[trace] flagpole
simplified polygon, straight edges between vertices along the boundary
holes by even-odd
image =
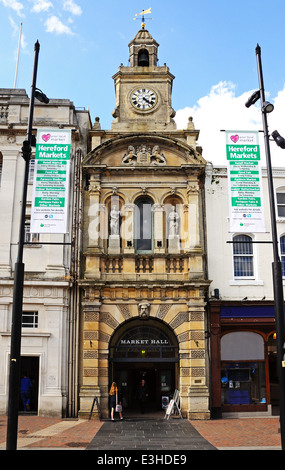
[[[22,31],[22,23],[21,21],[20,28],[19,40],[18,47],[17,59],[16,66],[15,79],[14,84],[14,88],[16,88],[17,79],[18,71],[19,58],[20,52],[21,41]]]

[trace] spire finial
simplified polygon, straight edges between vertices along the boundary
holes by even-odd
[[[140,18],[136,18],[139,16],[142,16],[142,22],[141,26],[143,30],[145,27],[145,21],[147,19],[151,19],[152,21],[152,18],[146,18],[145,20],[145,14],[151,14],[151,7],[147,10],[142,10],[142,12],[138,14],[135,14],[135,18],[132,18],[135,20]]]

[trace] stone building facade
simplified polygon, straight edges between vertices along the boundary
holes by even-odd
[[[103,417],[108,417],[108,393],[113,379],[117,382],[123,393],[123,404],[126,411],[136,409],[136,387],[143,377],[150,387],[149,409],[161,409],[162,396],[170,396],[179,389],[181,410],[185,417],[209,419],[209,392],[207,342],[205,331],[207,327],[206,294],[209,284],[206,273],[204,226],[204,175],[206,163],[197,144],[199,134],[190,118],[187,129],[177,131],[174,119],[175,114],[171,102],[173,76],[166,65],[158,66],[158,44],[143,26],[129,45],[130,66],[120,66],[114,77],[116,100],[111,130],[102,130],[98,118],[91,131],[91,150],[83,161],[83,245],[80,286],[81,300],[79,399],[79,416],[89,416],[94,397],[98,397]]]
[[[25,268],[21,352],[21,375],[27,373],[33,381],[31,412],[41,415],[59,417],[76,415],[78,391],[76,387],[78,349],[76,351],[77,313],[77,294],[76,283],[78,268],[78,258],[77,242],[80,238],[80,204],[79,200],[81,182],[80,163],[87,150],[88,130],[90,126],[89,111],[76,109],[71,101],[66,99],[51,99],[48,105],[35,101],[33,126],[35,137],[39,129],[71,129],[71,163],[68,229],[66,234],[35,234],[30,231],[33,179],[33,159],[30,164],[25,227],[24,263]],[[8,396],[8,384],[14,275],[14,268],[16,260],[25,162],[22,157],[22,146],[26,137],[30,102],[25,90],[19,89],[0,89],[0,206],[1,220],[0,243],[0,372],[2,380],[0,386],[0,414],[7,413]],[[21,402],[18,410],[23,411]]]

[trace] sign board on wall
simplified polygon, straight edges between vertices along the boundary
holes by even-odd
[[[69,183],[70,171],[71,130],[49,129],[38,129],[37,134],[33,191],[33,195],[31,217],[31,233],[66,233],[67,228]]]
[[[229,232],[265,232],[263,205],[262,182],[262,177],[260,161],[260,149],[258,137],[258,132],[252,131],[226,131],[226,149],[227,157],[228,179],[230,210],[230,225]]]

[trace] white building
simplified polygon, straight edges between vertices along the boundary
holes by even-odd
[[[40,415],[61,417],[76,414],[77,398],[76,382],[77,356],[76,349],[77,321],[77,304],[76,287],[78,256],[75,239],[80,240],[80,212],[79,193],[81,184],[80,169],[81,160],[87,151],[87,139],[90,126],[89,111],[75,109],[74,104],[66,99],[52,100],[47,104],[35,103],[33,126],[35,136],[39,128],[70,129],[72,137],[71,148],[71,165],[68,230],[66,234],[30,234],[30,222],[33,175],[33,160],[30,165],[25,231],[25,241],[33,244],[26,244],[24,250],[25,276],[24,287],[21,356],[21,374],[26,373],[31,377],[33,384],[31,411]],[[29,98],[23,89],[0,89],[0,206],[1,220],[0,243],[0,373],[2,378],[0,386],[0,413],[5,414],[7,410],[8,396],[8,385],[14,265],[16,261],[24,170],[25,163],[21,154],[21,148],[26,137],[29,108]]]
[[[276,369],[276,349],[272,265],[273,257],[267,174],[266,169],[262,169],[262,180],[265,233],[230,232],[230,212],[227,167],[214,167],[208,163],[205,187],[207,236],[208,276],[211,281],[209,304],[209,330],[211,334],[211,408],[213,417],[233,412],[260,412],[274,414],[278,412],[278,379]],[[285,169],[274,168],[273,175],[276,201],[277,230],[284,275],[285,247]]]

